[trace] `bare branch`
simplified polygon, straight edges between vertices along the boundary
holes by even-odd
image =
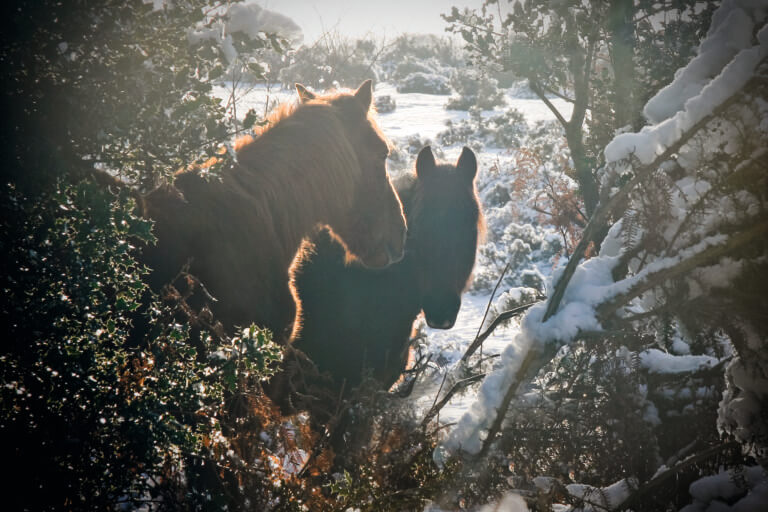
[[[531,89],[545,104],[555,116],[560,124],[566,129],[569,127],[569,123],[556,107],[552,103],[547,97],[539,82],[530,77],[528,78]]]
[[[462,357],[461,361],[466,362],[474,353],[477,349],[493,332],[502,322],[520,315],[526,311],[532,306],[540,302],[532,302],[510,310],[505,311],[498,315],[487,329],[482,334],[478,335],[471,345],[468,348]]]
[[[478,331],[474,340],[470,347],[473,353],[482,344],[482,340],[478,341],[481,335],[481,331],[487,317],[492,301],[499,286],[504,276],[509,269],[510,263],[508,262],[499,277],[489,298],[483,317],[479,326]],[[430,410],[430,414],[437,414],[447,401],[438,407],[436,408],[438,397],[444,386],[449,373],[447,371],[444,375]],[[463,356],[461,361],[464,362],[468,359],[471,354],[469,350]],[[429,422],[426,419],[425,422]]]
[[[477,341],[480,335],[483,325],[484,325],[494,297],[500,284],[510,267],[510,262],[507,262],[493,289],[488,301],[485,311],[477,332],[475,339],[471,345],[479,344]],[[467,361],[463,356],[461,361]],[[468,359],[469,356],[465,355]]]
[[[435,402],[423,419],[421,424],[422,428],[426,428],[429,423],[450,400],[455,393],[468,386],[483,379],[486,374],[478,374],[456,382],[439,402]]]

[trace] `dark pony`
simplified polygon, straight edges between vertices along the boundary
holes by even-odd
[[[328,231],[321,232],[295,265],[293,278],[302,306],[302,326],[293,344],[315,362],[321,372],[329,372],[338,381],[346,380],[351,386],[359,383],[364,369],[372,369],[373,376],[389,387],[403,371],[413,322],[422,309],[428,325],[445,330],[453,326],[461,304],[461,295],[469,280],[474,263],[478,239],[482,231],[483,221],[474,184],[477,167],[476,156],[466,147],[455,165],[437,164],[430,148],[426,147],[417,155],[416,172],[396,181],[396,189],[402,202],[408,225],[405,255],[401,262],[381,270],[371,270],[354,263],[345,263],[344,250]]]
[[[297,83],[300,103],[274,113],[256,137],[247,137],[236,144],[237,164],[224,171],[221,180],[206,181],[194,172],[179,174],[172,187],[161,187],[143,198],[143,214],[154,220],[157,245],[146,247],[141,260],[151,268],[150,285],[157,290],[174,278],[188,261],[190,274],[199,279],[216,300],[211,305],[212,312],[225,328],[252,323],[271,329],[278,340],[287,341],[297,314],[294,292],[289,285],[289,269],[304,238],[315,233],[320,226],[329,226],[346,260],[357,259],[365,266],[379,268],[399,260],[403,253],[405,226],[401,206],[385,171],[389,147],[376,124],[370,109],[372,94],[371,81],[364,82],[356,92],[316,96]]]

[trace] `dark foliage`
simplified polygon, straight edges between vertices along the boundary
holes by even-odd
[[[151,3],[134,0],[127,2],[80,1],[73,4],[50,1],[17,1],[7,7],[9,15],[4,17],[0,53],[4,71],[0,80],[5,124],[0,140],[7,172],[25,186],[39,186],[53,181],[63,173],[87,172],[93,165],[99,165],[147,187],[192,163],[206,161],[217,149],[215,142],[227,139],[222,107],[209,95],[211,79],[224,72],[225,65],[220,49],[212,39],[190,47],[183,31],[205,21],[203,11],[208,2],[197,0],[154,11]]]
[[[206,377],[205,364],[198,361],[196,350],[186,342],[186,326],[170,323],[160,303],[151,308],[152,341],[140,349],[128,349],[124,343],[131,326],[131,312],[137,309],[145,286],[141,280],[146,270],[131,257],[131,243],[151,240],[150,225],[132,214],[133,203],[124,196],[116,198],[96,185],[85,183],[73,187],[57,186],[53,193],[31,199],[7,184],[2,196],[2,245],[3,261],[1,323],[6,326],[2,358],[1,435],[14,441],[4,444],[3,459],[13,470],[5,480],[6,497],[31,510],[62,508],[105,509],[123,502],[137,504],[146,500],[172,500],[182,491],[179,470],[186,455],[199,450],[202,438],[216,427],[207,417],[221,400],[222,385]]]

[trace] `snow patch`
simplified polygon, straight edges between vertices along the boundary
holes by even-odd
[[[663,352],[658,349],[648,349],[639,354],[641,366],[646,369],[651,373],[660,374],[674,374],[695,371],[703,367],[712,367],[720,362],[717,358],[704,355],[675,355]]]
[[[744,512],[763,510],[768,502],[768,476],[762,466],[749,466],[738,472],[732,470],[714,475],[701,478],[690,485],[689,490],[694,502],[681,509],[681,512],[703,512],[707,511]]]

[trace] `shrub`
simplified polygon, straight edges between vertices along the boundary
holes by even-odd
[[[484,144],[489,144],[498,148],[511,149],[518,148],[529,128],[522,113],[515,108],[511,108],[497,115],[484,117],[481,108],[472,105],[468,110],[469,117],[456,123],[450,120],[446,122],[447,129],[438,134],[437,138],[442,145],[465,144],[480,150]]]
[[[380,96],[375,96],[375,108],[378,113],[386,113],[393,112],[396,108],[396,103],[394,99],[389,95],[384,95]]]
[[[53,193],[31,199],[19,193],[11,186],[4,190],[2,202],[2,251],[7,263],[2,278],[2,323],[9,328],[2,356],[1,418],[0,433],[14,442],[6,445],[3,459],[12,469],[12,495],[32,510],[67,506],[83,509],[113,509],[119,502],[136,502],[174,494],[185,455],[200,450],[203,437],[216,427],[207,420],[213,406],[221,400],[221,387],[210,386],[194,349],[186,343],[187,328],[177,324],[163,324],[159,313],[152,319],[157,335],[145,346],[133,349],[126,344],[132,313],[138,308],[145,286],[140,279],[146,271],[130,255],[132,243],[150,241],[149,224],[131,214],[133,204],[124,194],[117,198],[93,184],[85,183],[74,186],[59,185]]]
[[[448,79],[440,75],[434,74],[429,74],[421,72],[415,72],[410,74],[397,84],[397,91],[401,93],[419,93],[439,95],[447,95],[451,93],[450,83]]]
[[[464,60],[464,51],[456,45],[453,39],[431,35],[424,35],[402,34],[383,52],[381,60],[382,67],[389,73],[402,63],[427,63],[434,73],[440,69],[453,68],[462,65]]]
[[[409,55],[402,61],[397,63],[394,69],[388,78],[394,81],[398,81],[403,79],[412,73],[419,72],[427,74],[437,74],[440,68],[439,63],[434,62],[434,59],[420,60]]]
[[[484,74],[479,74],[473,71],[464,69],[460,69],[455,72],[451,78],[451,85],[458,95],[450,98],[446,105],[446,109],[453,110],[468,110],[472,107],[476,107],[483,110],[490,110],[505,103],[504,92],[499,89],[497,80]]]
[[[161,302],[148,293],[142,279],[147,270],[133,259],[133,244],[151,242],[150,223],[133,215],[134,203],[123,190],[117,197],[94,183],[84,182],[74,185],[61,184],[51,193],[29,197],[10,186],[3,191],[0,230],[6,272],[1,276],[0,321],[9,328],[0,359],[0,433],[15,442],[3,446],[3,461],[15,470],[7,477],[20,506],[35,510],[63,508],[102,510],[162,503],[166,509],[176,509],[181,498],[186,508],[223,506],[266,495],[263,500],[273,499],[267,487],[242,491],[216,473],[247,475],[254,470],[236,464],[239,449],[266,450],[263,439],[244,443],[240,437],[254,427],[241,421],[246,415],[233,406],[244,396],[259,396],[258,382],[272,374],[280,353],[267,332],[250,327],[239,337],[224,340],[212,333],[189,337],[196,318],[181,324],[179,314],[191,312],[183,297]],[[146,311],[145,337],[130,336],[139,311]]]

